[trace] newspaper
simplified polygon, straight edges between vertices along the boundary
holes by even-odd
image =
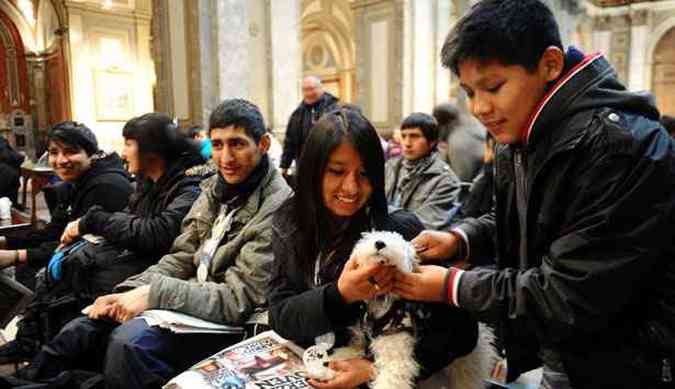
[[[0,271],[0,328],[4,328],[18,314],[23,310],[28,303],[32,300],[33,294],[28,288],[8,276],[8,272]]]
[[[175,333],[212,333],[235,334],[244,334],[244,327],[225,325],[211,322],[181,313],[167,310],[147,310],[138,316],[145,320],[149,326],[156,326],[167,329]]]
[[[200,362],[171,380],[163,389],[293,389],[312,388],[307,382],[301,357],[303,350],[293,343],[282,338],[273,331],[267,331],[252,338],[229,347]]]

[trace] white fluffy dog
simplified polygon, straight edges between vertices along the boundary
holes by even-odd
[[[365,350],[365,344],[370,343],[369,348],[373,355],[376,375],[370,385],[372,389],[413,388],[420,367],[414,357],[415,332],[412,314],[405,311],[402,301],[390,293],[367,302],[367,312],[360,325],[353,328],[354,335],[349,347],[352,350],[339,350],[329,359],[344,359],[348,353],[354,355],[356,350],[362,355]],[[351,256],[359,258],[359,265],[364,265],[373,261],[395,266],[402,272],[412,272],[417,264],[416,254],[413,246],[400,235],[393,232],[372,232],[363,234],[363,238],[354,247]],[[328,353],[334,342],[334,338],[329,335],[317,338],[317,344],[307,349],[303,358],[310,377],[324,380],[331,379],[334,374],[327,366],[329,358]]]
[[[350,346],[330,352],[335,342],[335,336],[331,333],[317,337],[315,345],[308,348],[302,357],[309,377],[321,380],[331,380],[335,374],[328,366],[329,360],[341,360],[363,355],[369,349],[373,357],[376,374],[369,386],[373,389],[413,389],[420,367],[414,356],[416,337],[415,320],[421,318],[407,306],[405,301],[392,294],[386,294],[366,302],[366,313],[358,326],[352,327],[353,335]],[[353,249],[351,256],[359,258],[361,265],[375,261],[397,267],[400,272],[413,272],[419,264],[414,247],[399,234],[392,232],[377,231],[363,234],[362,238]],[[494,352],[491,345],[484,342],[485,338],[481,336],[479,343],[472,353],[456,360],[443,374],[449,374],[450,389],[478,388],[488,375]]]

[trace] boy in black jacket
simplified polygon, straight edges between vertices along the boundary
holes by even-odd
[[[675,145],[658,121],[659,115],[650,96],[628,92],[602,55],[585,56],[573,48],[563,51],[556,22],[550,10],[538,0],[486,0],[476,4],[449,35],[442,50],[442,62],[456,74],[468,96],[470,110],[498,141],[495,163],[495,205],[493,211],[478,218],[462,220],[450,233],[425,232],[413,241],[426,261],[451,258],[472,264],[473,259],[491,255],[497,259],[497,269],[478,268],[464,271],[458,267],[422,266],[420,274],[398,275],[394,291],[407,298],[421,300],[443,300],[472,312],[484,320],[498,322],[503,331],[510,381],[522,372],[543,365],[543,388],[651,388],[672,386],[675,351],[675,292],[672,285],[675,278]]]
[[[126,206],[133,189],[121,160],[116,153],[109,154],[99,150],[95,135],[89,128],[79,123],[68,121],[57,124],[48,132],[48,148],[49,162],[54,171],[64,182],[57,192],[61,194],[50,221],[44,229],[31,231],[23,234],[0,237],[0,249],[10,249],[0,251],[0,268],[17,265],[17,279],[34,289],[34,274],[47,264],[57,246],[67,223],[82,216],[94,205],[99,205],[110,211],[118,211]]]

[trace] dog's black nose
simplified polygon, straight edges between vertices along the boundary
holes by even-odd
[[[380,250],[386,247],[386,245],[383,241],[379,241],[379,240],[375,242],[375,246],[377,250]]]

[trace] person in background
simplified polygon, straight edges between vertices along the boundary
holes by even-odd
[[[200,126],[193,126],[188,129],[188,136],[200,143],[200,153],[205,160],[209,160],[212,155],[212,145],[209,136],[208,132]]]
[[[49,164],[64,182],[57,188],[56,205],[49,224],[43,229],[0,237],[0,269],[16,265],[16,278],[31,289],[35,288],[35,274],[48,263],[58,245],[67,223],[82,217],[91,207],[98,205],[110,212],[120,211],[126,207],[133,189],[126,171],[119,156],[115,153],[107,153],[100,150],[94,133],[83,124],[67,121],[55,125],[48,131],[48,150]]]
[[[413,113],[403,120],[400,131],[401,135],[402,156],[388,160],[385,166],[385,191],[389,207],[402,208],[414,213],[426,228],[442,230],[448,228],[450,224],[450,211],[457,206],[458,195],[460,190],[459,181],[454,173],[446,163],[441,160],[436,150],[438,139],[438,126],[436,121],[431,115],[423,113]]]
[[[0,181],[0,197],[8,197],[13,204],[16,205],[18,200],[18,193],[20,185],[20,176],[21,174],[20,167],[23,162],[25,157],[14,150],[7,140],[4,137],[0,136],[0,177],[3,177]]]
[[[476,218],[481,216],[490,212],[493,206],[494,176],[494,164],[495,148],[496,144],[494,136],[489,133],[487,133],[485,142],[483,164],[479,173],[473,181],[470,187],[468,195],[462,204],[453,220],[458,220],[469,217]]]
[[[433,114],[439,124],[439,142],[442,146],[439,150],[441,154],[441,158],[445,160],[461,181],[469,184],[478,174],[482,165],[485,136],[486,132],[484,127],[474,118],[452,103],[444,103],[434,107]]]
[[[287,176],[292,163],[298,160],[302,152],[304,143],[309,134],[310,130],[316,121],[326,112],[334,108],[338,102],[338,99],[330,93],[324,91],[320,79],[315,76],[308,76],[302,79],[302,90],[303,100],[291,115],[288,122],[284,142],[283,152],[280,167],[283,176]]]
[[[671,137],[675,137],[675,117],[673,116],[666,115],[662,115],[660,120],[662,125],[671,136]]]

